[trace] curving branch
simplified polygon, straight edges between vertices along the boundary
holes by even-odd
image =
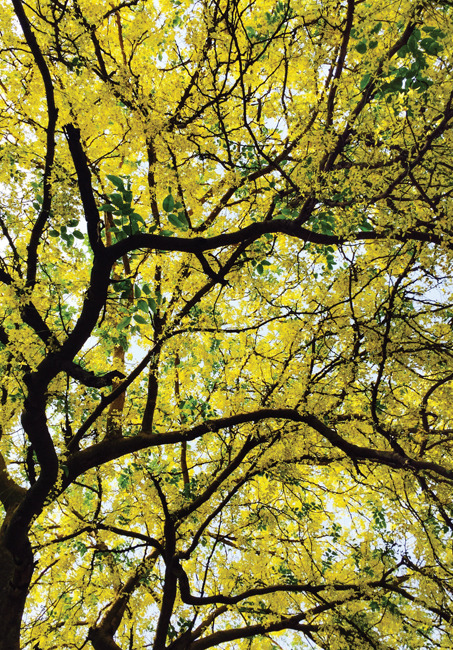
[[[91,181],[91,174],[89,170],[87,159],[82,147],[80,137],[80,130],[71,124],[67,124],[64,129],[77,175],[80,194],[87,224],[87,228],[90,245],[95,257],[99,255],[104,251],[105,247],[101,237],[101,230],[102,224],[94,197]]]
[[[51,184],[51,176],[55,155],[55,132],[58,115],[58,110],[55,103],[53,84],[49,70],[25,12],[21,0],[12,0],[13,6],[28,45],[43,79],[47,104],[47,114],[48,118],[45,163],[43,183],[43,202],[40,212],[32,230],[28,246],[27,269],[27,286],[34,287],[36,281],[37,261],[38,263],[37,252],[43,232],[50,215],[52,195]]]

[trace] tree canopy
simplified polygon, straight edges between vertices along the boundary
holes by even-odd
[[[385,649],[450,648],[453,634],[453,284],[453,7],[448,1],[308,0],[95,0],[0,0],[0,283],[0,489],[2,524],[0,535],[0,649],[189,650]]]

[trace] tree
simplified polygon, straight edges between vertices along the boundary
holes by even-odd
[[[185,0],[90,2],[83,0],[1,0],[1,302],[0,313],[1,419],[0,650],[68,648],[183,650],[266,648],[382,649],[448,648],[452,637],[453,434],[452,175],[453,11],[450,2],[305,1]]]

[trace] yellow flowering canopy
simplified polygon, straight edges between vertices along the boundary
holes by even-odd
[[[278,650],[405,650],[450,648],[453,634],[453,102],[453,3],[441,0],[83,0],[0,0],[0,515],[0,650]]]

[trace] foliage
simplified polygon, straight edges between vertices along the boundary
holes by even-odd
[[[0,306],[1,428],[0,484],[3,524],[0,535],[0,649],[182,650],[282,648],[379,649],[449,648],[452,636],[453,435],[451,390],[453,345],[452,6],[447,1],[219,0],[125,0],[117,4],[99,0],[1,0],[0,158],[1,298]]]

